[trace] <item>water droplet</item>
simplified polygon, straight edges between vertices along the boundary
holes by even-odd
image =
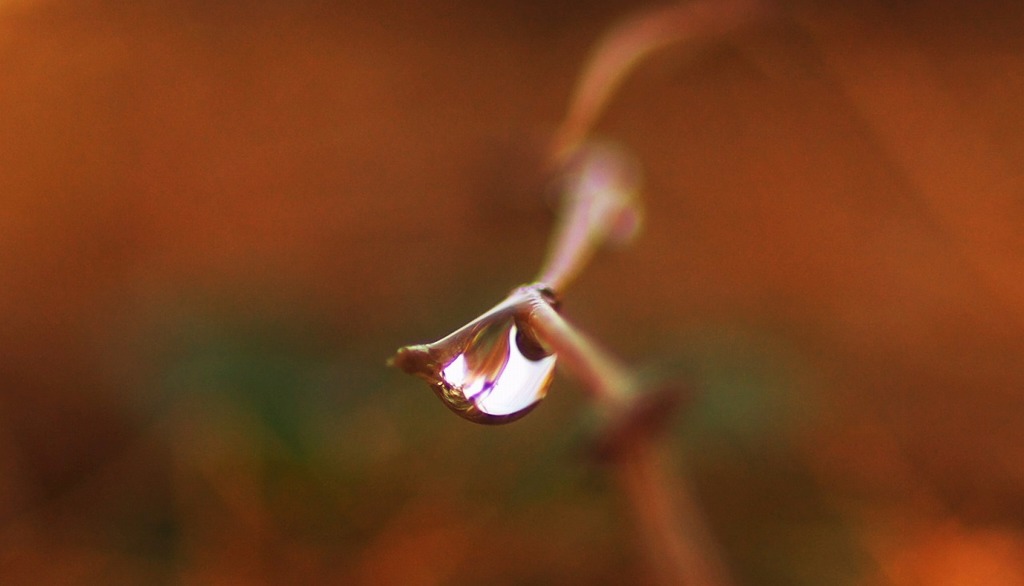
[[[480,344],[459,355],[441,370],[441,378],[437,383],[439,396],[458,413],[469,419],[486,423],[501,423],[511,421],[525,415],[546,395],[556,360],[554,355],[536,356],[538,345],[534,341],[528,346],[519,342],[522,337],[514,323],[504,337],[491,345]]]
[[[454,412],[465,418],[478,423],[494,424],[511,422],[525,415],[545,397],[552,378],[556,357],[551,354],[518,323],[512,307],[499,306],[452,335],[433,344],[407,347],[400,350],[392,362],[401,369],[427,380],[437,395]]]

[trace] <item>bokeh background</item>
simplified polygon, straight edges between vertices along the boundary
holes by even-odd
[[[553,199],[539,168],[543,146],[563,114],[578,71],[603,31],[646,5],[632,2],[440,2],[0,0],[0,581],[4,584],[621,584],[647,581],[636,533],[604,470],[587,456],[594,420],[577,386],[560,376],[546,402],[523,421],[495,429],[454,418],[420,382],[383,366],[397,346],[436,339],[491,305],[537,270],[552,223]],[[646,169],[646,226],[632,247],[601,255],[565,298],[565,314],[645,374],[681,380],[692,392],[666,440],[668,463],[692,482],[739,584],[1024,584],[1024,3],[1005,1],[828,2],[781,0],[757,24],[718,43],[668,49],[649,60],[624,85],[597,129],[634,151]]]

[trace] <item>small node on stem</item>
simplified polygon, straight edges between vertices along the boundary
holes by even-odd
[[[620,457],[629,455],[629,446],[636,443],[650,443],[669,428],[671,421],[687,398],[687,390],[677,386],[663,385],[652,390],[637,394],[626,408],[614,413],[605,421],[593,443],[593,453],[600,461],[611,462]]]

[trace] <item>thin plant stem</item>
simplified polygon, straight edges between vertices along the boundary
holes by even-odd
[[[636,65],[655,52],[673,44],[700,39],[716,38],[742,25],[764,10],[764,5],[754,0],[697,0],[654,8],[614,27],[597,46],[580,78],[570,102],[569,110],[555,134],[551,146],[551,162],[557,167],[563,165],[588,138],[594,125],[611,97]]]
[[[564,210],[536,283],[515,289],[500,305],[436,343],[401,348],[390,363],[439,387],[439,371],[466,348],[478,331],[499,317],[513,311],[519,324],[546,350],[558,356],[558,363],[579,380],[607,421],[613,477],[634,516],[657,583],[669,585],[724,586],[730,583],[729,575],[684,476],[676,479],[662,460],[653,424],[644,420],[640,406],[645,395],[635,375],[558,314],[557,299],[602,244],[630,239],[639,225],[640,213],[635,201],[640,182],[638,167],[626,153],[607,144],[595,144],[588,136],[611,95],[637,63],[656,50],[679,41],[718,36],[749,20],[758,10],[758,0],[696,0],[690,3],[655,9],[612,30],[596,50],[580,80],[565,119],[555,135],[550,152],[552,168],[568,177]]]
[[[730,584],[728,572],[717,551],[700,509],[692,495],[687,483],[673,477],[661,460],[652,430],[644,430],[639,433],[623,435],[612,460],[615,479],[634,516],[644,541],[644,548],[658,583],[721,586]],[[579,380],[610,419],[614,419],[630,409],[636,399],[640,386],[632,373],[564,319],[556,310],[537,293],[529,298],[526,319],[533,331],[559,358],[563,366]]]
[[[534,334],[558,356],[561,364],[576,377],[598,405],[612,411],[625,407],[637,392],[638,384],[630,372],[616,360],[606,353],[568,322],[547,302],[537,293],[526,299],[528,311],[525,317]]]
[[[631,238],[636,232],[640,222],[640,213],[635,201],[640,185],[640,174],[637,165],[627,153],[609,143],[589,145],[578,152],[569,174],[562,220],[556,230],[548,256],[537,280],[560,294],[576,276],[598,248],[608,241],[621,242]]]
[[[664,464],[658,445],[650,441],[632,441],[621,447],[619,456],[615,461],[614,476],[634,516],[644,543],[647,558],[659,584],[725,586],[732,583],[728,571],[719,554],[705,523],[702,510],[694,498],[685,477],[672,475]]]

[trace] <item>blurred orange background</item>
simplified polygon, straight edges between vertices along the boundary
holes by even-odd
[[[216,2],[0,0],[0,582],[6,584],[278,584],[623,584],[647,580],[629,517],[600,467],[584,457],[591,431],[587,403],[572,382],[559,377],[545,403],[521,423],[481,428],[452,416],[420,382],[383,367],[397,346],[437,339],[494,303],[537,270],[554,220],[539,162],[588,54],[606,29],[646,5],[627,2]],[[565,297],[565,315],[643,372],[681,379],[694,393],[667,441],[671,465],[691,478],[738,584],[1024,584],[1024,5],[1018,1],[821,2],[780,0],[758,23],[718,43],[667,48],[630,75],[597,129],[634,152],[645,167],[646,227],[632,247],[602,254]]]

